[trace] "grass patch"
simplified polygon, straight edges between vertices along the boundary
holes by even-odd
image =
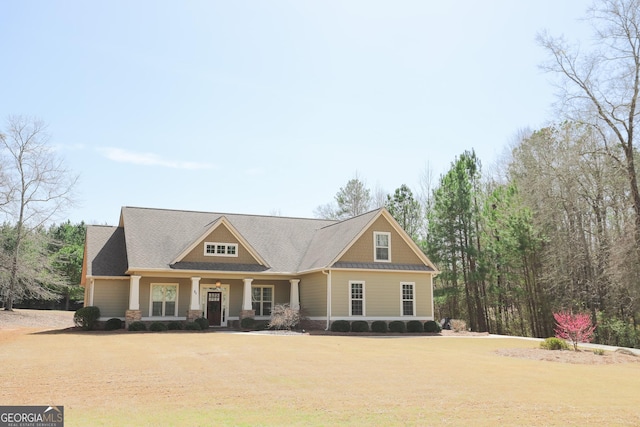
[[[573,365],[503,357],[494,353],[501,348],[533,348],[532,342],[513,339],[419,337],[408,335],[404,338],[357,336],[285,336],[234,334],[34,334],[0,331],[0,357],[13,374],[3,379],[0,398],[4,405],[60,404],[65,406],[65,426],[99,426],[290,425],[515,425],[538,425],[543,412],[546,425],[633,425],[640,417],[636,394],[640,384],[640,364],[633,363],[601,366]],[[2,334],[11,334],[11,338],[3,342]]]

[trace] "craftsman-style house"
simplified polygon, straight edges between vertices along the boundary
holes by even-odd
[[[294,308],[303,307],[308,318],[327,329],[334,320],[433,320],[433,279],[437,269],[384,208],[341,221],[123,207],[118,226],[88,226],[86,239],[82,283],[85,288],[85,306],[99,306],[102,320],[118,317],[129,323],[135,320],[151,321],[187,320],[205,316],[212,327],[223,327],[245,317],[268,320],[273,305],[285,303]]]

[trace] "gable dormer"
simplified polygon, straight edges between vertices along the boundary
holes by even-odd
[[[216,221],[209,229],[178,256],[172,264],[179,263],[215,263],[253,265],[267,266],[266,262],[259,255],[242,237],[227,219],[223,217]]]

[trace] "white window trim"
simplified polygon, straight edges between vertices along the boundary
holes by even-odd
[[[357,317],[360,318],[366,316],[366,300],[365,281],[353,280],[349,282],[348,292],[349,294],[349,316]],[[352,284],[362,284],[362,315],[356,315],[352,314]]]
[[[273,313],[273,309],[275,305],[275,286],[273,285],[251,284],[252,294],[252,298],[251,300],[253,305],[253,289],[256,288],[271,288],[271,297],[272,295],[271,304],[271,310]],[[255,316],[257,318],[265,319],[270,318],[270,313],[269,315],[259,314],[256,311]]]
[[[149,318],[169,318],[173,319],[177,317],[178,313],[179,299],[179,289],[180,287],[178,283],[152,283],[149,288]],[[176,286],[176,298],[174,311],[174,315],[164,313],[164,316],[152,316],[153,312],[153,286]],[[163,304],[163,312],[165,307]]]
[[[415,282],[400,282],[400,312],[401,316],[406,317],[416,317],[416,289]],[[403,285],[412,285],[412,295],[413,297],[412,302],[413,310],[412,308],[413,314],[409,315],[404,313],[404,304]]]
[[[389,232],[382,232],[374,231],[373,242],[374,261],[377,262],[391,262],[391,233]],[[385,235],[389,238],[387,240],[388,242],[388,259],[378,259],[377,256],[377,236],[380,235]]]
[[[238,243],[210,242],[205,242],[203,250],[204,256],[230,257],[238,257]],[[207,246],[214,246],[215,249],[218,246],[225,246],[225,254],[213,253],[207,253]],[[229,254],[228,252],[229,247],[235,247],[235,254]]]

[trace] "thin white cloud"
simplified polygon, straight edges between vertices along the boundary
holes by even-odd
[[[203,169],[210,169],[214,166],[208,163],[171,160],[165,159],[153,153],[146,153],[136,152],[114,147],[102,147],[97,149],[103,156],[110,160],[122,163],[128,163],[147,166],[158,166],[176,169],[196,170]]]

